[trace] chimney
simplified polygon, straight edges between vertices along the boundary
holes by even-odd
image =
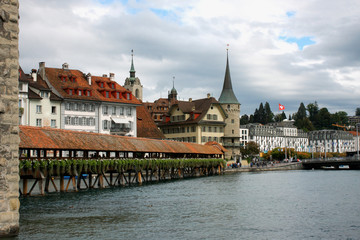
[[[189,98],[189,102],[192,102],[192,98]]]
[[[68,70],[69,68],[69,67],[68,63],[64,63],[62,66],[63,71],[64,70]]]
[[[42,79],[45,80],[45,62],[39,62],[39,73]]]
[[[210,98],[211,94],[209,93],[207,93],[207,98]]]
[[[114,81],[115,75],[114,73],[109,73],[110,79],[110,81]]]
[[[87,80],[89,85],[91,86],[91,73],[88,73],[86,76]]]
[[[107,78],[107,74],[104,74],[101,76]]]
[[[38,81],[37,80],[37,70],[36,69],[32,69],[31,72],[31,76],[34,82]]]

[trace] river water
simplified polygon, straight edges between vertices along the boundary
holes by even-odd
[[[227,175],[171,181],[128,187],[119,187],[101,190],[97,189],[78,193],[52,194],[45,196],[21,198],[20,219],[20,234],[16,239],[180,239],[360,239],[360,171],[345,170],[341,171],[307,170],[283,171],[248,173],[236,173]]]

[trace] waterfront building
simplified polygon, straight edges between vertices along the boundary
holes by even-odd
[[[90,73],[86,75],[79,70],[69,69],[68,64],[64,63],[62,68],[51,68],[45,67],[45,62],[39,63],[39,75],[51,88],[53,93],[62,98],[60,110],[61,119],[60,124],[61,129],[102,133],[131,136],[137,136],[136,107],[140,105],[140,101],[135,98],[130,91],[116,83],[114,74],[100,76],[91,76]]]
[[[233,91],[230,73],[229,65],[228,50],[227,52],[227,58],[225,74],[222,92],[219,98],[219,102],[223,109],[224,109],[227,116],[225,119],[225,124],[224,135],[222,138],[222,143],[224,147],[228,150],[225,154],[226,159],[240,159],[240,104],[237,99]]]
[[[265,152],[273,150],[275,148],[292,148],[296,151],[308,151],[308,140],[307,133],[300,129],[298,129],[293,125],[293,121],[284,120],[283,122],[275,123],[264,125],[257,123],[253,123],[242,126],[242,128],[248,129],[248,135],[249,133],[248,141],[252,141],[258,144],[261,152]]]
[[[166,138],[183,142],[191,142],[201,144],[211,141],[221,143],[221,140],[224,135],[226,113],[217,100],[209,95],[208,93],[207,98],[195,100],[189,99],[189,101],[176,101],[176,103],[172,104],[168,112],[164,117],[162,122],[158,123],[159,126]]]
[[[354,126],[356,126],[356,124],[360,123],[360,116],[350,116],[348,117],[349,121],[349,125]]]
[[[136,71],[135,70],[133,60],[133,50],[131,56],[132,56],[131,63],[131,67],[129,73],[130,73],[130,77],[126,78],[125,81],[124,85],[123,87],[132,92],[132,93],[138,100],[142,101],[143,97],[143,86],[142,86],[139,78],[135,76]]]
[[[25,74],[21,68],[19,70],[19,124],[32,126],[45,127],[60,128],[60,108],[62,99],[54,93],[51,90],[46,82],[38,75],[36,70],[34,68],[31,72],[31,75]]]
[[[337,153],[353,152],[357,150],[357,142],[356,144],[357,139],[350,133],[345,131],[339,130],[320,130],[314,131],[309,132],[309,139],[310,145],[314,152],[339,152]]]
[[[241,126],[240,127],[240,146],[246,146],[249,141],[249,129],[245,128]]]

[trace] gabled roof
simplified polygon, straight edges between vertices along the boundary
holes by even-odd
[[[26,126],[19,126],[19,131],[20,140],[19,149],[32,149],[67,150],[112,151],[137,152],[141,152],[176,153],[213,154],[224,154],[218,147],[216,147],[209,145],[203,145],[192,143],[188,143],[165,140],[159,140],[143,138],[138,138],[121,136],[86,132],[63,130],[64,129],[45,128]]]
[[[175,104],[172,105],[169,111],[170,113],[173,108],[179,108],[183,113],[188,114],[197,114],[197,118],[190,118],[185,121],[166,123],[163,122],[158,125],[182,124],[197,123],[203,120],[207,113],[211,105],[218,105],[221,111],[223,112],[224,116],[227,116],[225,112],[219,103],[215,98],[211,97],[210,97],[208,98],[207,98],[189,101],[179,101]]]
[[[117,82],[113,81],[108,77],[91,76],[91,86],[89,83],[84,73],[78,70],[57,68],[50,68],[46,67],[45,72],[46,76],[50,83],[56,90],[60,94],[62,98],[67,99],[89,100],[98,101],[112,102],[117,103],[140,104],[139,100],[134,97],[131,92],[120,86]],[[105,97],[100,91],[108,91],[111,93],[117,92],[124,93],[128,93],[132,96],[130,100],[126,99],[126,97],[122,97],[118,99],[114,97],[110,94],[109,98]],[[91,90],[91,96],[87,96],[83,93],[80,97],[78,94],[68,94],[67,89],[82,90]],[[74,81],[62,81],[62,78],[75,79]],[[99,86],[100,81],[105,84],[103,88]],[[114,88],[111,88],[111,84],[114,84]]]
[[[156,139],[165,139],[165,137],[161,131],[158,128],[148,112],[143,105],[141,106],[136,107],[137,121],[137,137],[149,138]]]

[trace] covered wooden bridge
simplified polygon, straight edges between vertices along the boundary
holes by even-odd
[[[40,195],[53,191],[68,192],[70,185],[75,192],[81,189],[100,188],[163,180],[220,174],[224,171],[225,164],[223,158],[225,149],[216,142],[210,142],[204,145],[171,141],[129,137],[47,128],[20,126],[20,143],[19,147],[20,155],[20,175],[21,179],[19,192],[23,195],[30,195],[38,184]],[[29,191],[28,184],[32,185]]]
[[[20,153],[20,158],[222,158],[225,150],[221,145],[215,142],[211,142],[203,145],[193,143],[179,142],[168,140],[159,140],[144,138],[138,138],[121,136],[86,132],[74,131],[50,128],[44,128],[25,126],[20,126],[20,143],[19,147]]]

